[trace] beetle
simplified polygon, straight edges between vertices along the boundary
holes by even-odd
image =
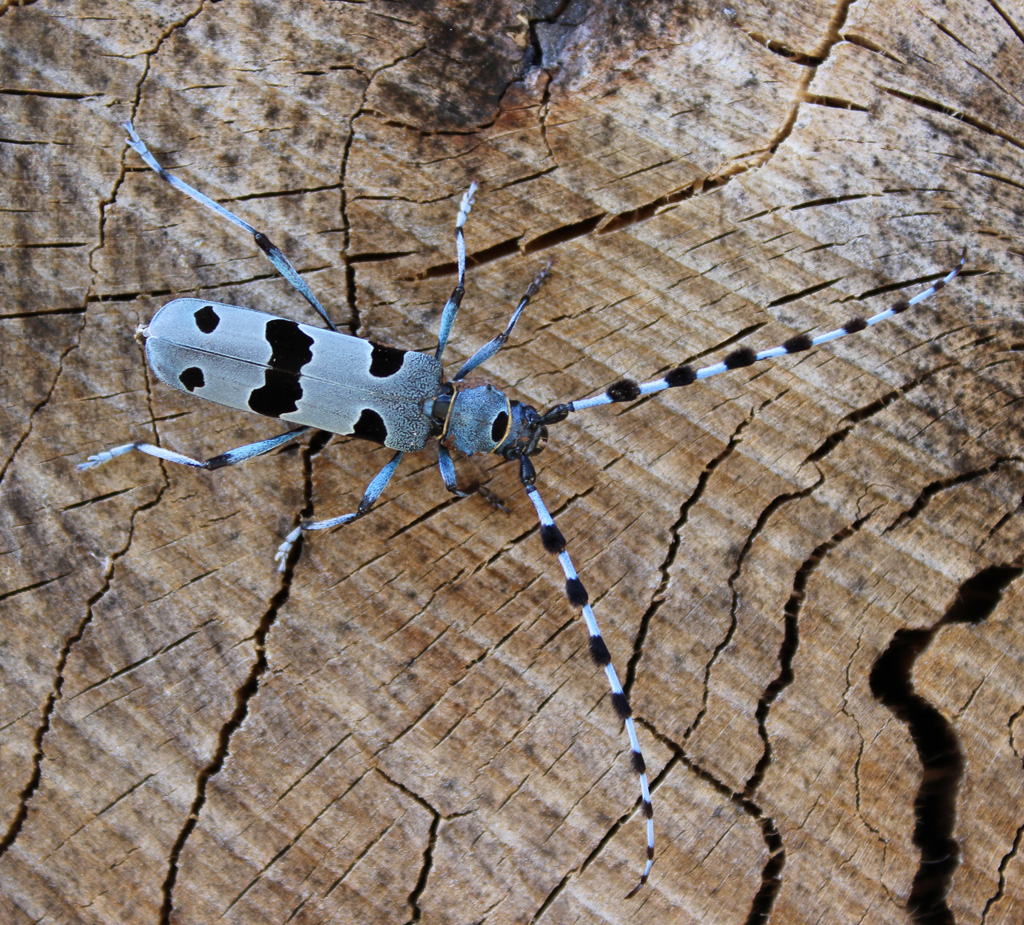
[[[572,413],[606,404],[627,402],[758,362],[804,351],[888,320],[935,294],[959,274],[966,260],[966,249],[957,265],[928,288],[868,318],[853,318],[840,328],[812,337],[801,333],[766,351],[739,347],[713,365],[697,368],[683,364],[646,383],[622,378],[597,395],[553,406],[542,413],[532,406],[510,399],[490,382],[468,376],[506,344],[526,306],[549,274],[550,264],[532,281],[503,331],[475,352],[451,380],[445,380],[442,359],[465,290],[466,256],[464,229],[478,187],[473,182],[462,197],[455,227],[457,283],[442,311],[435,355],[399,349],[341,333],[283,252],[264,234],[209,197],[162,168],[129,121],[124,123],[129,145],[164,181],[252,235],[275,268],[325,320],[327,328],[314,327],[244,307],[188,297],[167,302],[139,332],[152,370],[168,386],[226,406],[297,424],[286,432],[201,461],[139,440],[92,455],[77,468],[85,470],[134,450],[189,467],[212,470],[238,464],[281,447],[313,429],[370,440],[397,451],[368,485],[355,512],[319,521],[302,521],[280,544],[275,557],[283,571],[304,532],[342,526],[366,514],[385,489],[405,453],[421,450],[436,438],[440,473],[447,490],[459,496],[452,454],[494,453],[518,464],[520,480],[537,513],[543,547],[559,559],[569,603],[581,611],[588,632],[590,657],[606,671],[613,706],[624,724],[630,744],[632,767],[638,776],[647,837],[645,867],[631,897],[647,882],[654,859],[653,807],[645,763],[628,702],[599,629],[588,594],[573,565],[563,537],[536,488],[536,471],[531,458],[547,443],[549,426],[563,421]]]

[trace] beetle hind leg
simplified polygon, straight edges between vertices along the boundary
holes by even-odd
[[[302,426],[275,437],[241,446],[205,460],[198,460],[162,447],[140,441],[114,447],[91,456],[86,461],[75,465],[78,470],[89,469],[135,450],[162,460],[200,469],[213,470],[241,463],[271,451],[296,439],[312,428]]]
[[[253,236],[255,242],[275,267],[280,275],[314,308],[332,331],[338,330],[324,308],[286,255],[263,233],[208,196],[178,178],[159,163],[138,134],[130,119],[121,124],[128,134],[128,145],[134,149],[148,166],[173,187]]]

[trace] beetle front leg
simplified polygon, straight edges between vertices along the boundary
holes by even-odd
[[[453,461],[449,452],[443,445],[439,444],[438,449],[439,453],[438,462],[441,475],[447,490],[457,497],[467,497],[469,493],[460,490],[457,486],[457,479]]]

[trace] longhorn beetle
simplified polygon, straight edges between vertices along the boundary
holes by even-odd
[[[630,401],[760,361],[806,350],[886,321],[936,293],[958,275],[966,260],[966,250],[955,268],[927,289],[868,318],[853,318],[840,328],[812,337],[801,333],[767,350],[736,349],[716,364],[697,369],[683,364],[646,383],[622,378],[597,396],[555,405],[543,414],[479,379],[465,378],[504,346],[528,302],[549,274],[546,267],[531,283],[502,332],[478,350],[449,381],[445,381],[441,360],[464,294],[466,255],[463,229],[477,188],[473,182],[462,198],[455,226],[458,281],[442,312],[435,356],[381,345],[340,332],[286,256],[265,235],[227,209],[165,170],[127,121],[128,144],[166,182],[252,235],[278,272],[321,315],[328,329],[313,327],[243,307],[190,298],[175,299],[159,309],[148,326],[140,326],[148,360],[158,378],[171,387],[226,406],[284,420],[299,425],[278,436],[248,444],[202,461],[144,442],[131,442],[94,455],[77,467],[84,470],[134,450],[189,467],[213,470],[243,462],[283,446],[312,429],[360,437],[397,451],[369,484],[355,512],[319,521],[304,521],[288,534],[275,555],[282,570],[303,532],[343,526],[366,514],[385,489],[405,453],[422,449],[437,437],[440,474],[447,490],[459,496],[451,450],[467,455],[490,452],[518,462],[520,480],[537,513],[543,547],[559,558],[570,604],[583,612],[592,659],[606,671],[615,710],[625,723],[647,828],[646,865],[631,898],[647,881],[654,858],[653,810],[644,759],[628,704],[583,585],[566,550],[566,543],[535,486],[536,471],[530,458],[546,443],[549,426],[565,420],[571,413],[606,404]]]

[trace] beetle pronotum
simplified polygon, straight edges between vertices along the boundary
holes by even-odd
[[[887,320],[933,295],[958,275],[966,259],[925,290],[867,318],[853,318],[840,328],[812,337],[801,333],[768,350],[738,348],[717,363],[699,369],[684,364],[649,382],[621,379],[596,396],[557,404],[542,414],[527,404],[510,400],[491,383],[465,377],[503,347],[527,304],[549,273],[546,267],[528,287],[503,332],[476,351],[451,380],[445,381],[441,360],[464,293],[466,254],[463,228],[472,206],[476,183],[463,195],[456,221],[457,284],[443,309],[435,356],[380,345],[339,332],[323,307],[284,254],[263,234],[218,203],[163,169],[129,122],[124,123],[130,145],[166,182],[251,234],[277,270],[325,320],[325,330],[238,306],[185,297],[168,302],[139,333],[145,340],[147,358],[157,376],[170,387],[231,407],[298,424],[281,435],[236,448],[202,461],[144,442],[132,442],[95,454],[77,467],[84,470],[134,450],[171,462],[211,470],[237,464],[281,447],[313,429],[352,435],[382,444],[397,452],[367,486],[356,511],[323,520],[301,522],[285,539],[275,555],[283,569],[302,533],[344,525],[364,515],[382,494],[405,453],[420,450],[437,437],[440,472],[447,490],[459,496],[451,449],[464,455],[491,452],[518,462],[520,480],[539,517],[543,547],[559,558],[569,604],[581,610],[588,631],[590,656],[606,671],[614,708],[624,723],[630,743],[633,769],[638,774],[647,834],[646,863],[632,897],[647,881],[654,859],[653,810],[644,759],[629,706],[584,587],[565,548],[565,541],[535,486],[536,471],[530,458],[547,442],[547,428],[584,409],[636,399],[757,362],[804,351]]]

